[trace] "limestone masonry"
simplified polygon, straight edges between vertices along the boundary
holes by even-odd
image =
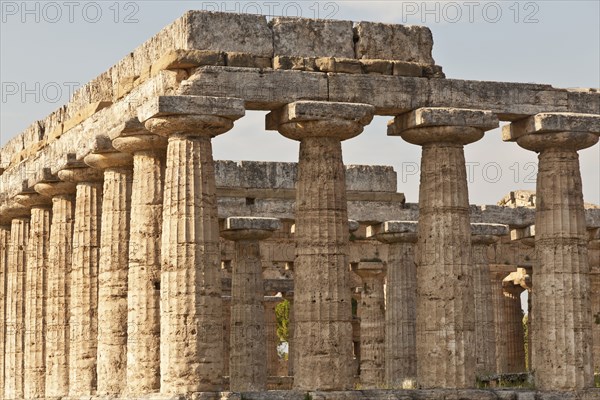
[[[600,207],[584,203],[577,151],[597,144],[600,134],[600,93],[595,89],[557,89],[548,85],[447,79],[432,57],[433,37],[428,27],[355,22],[189,11],[76,93],[69,103],[29,127],[0,148],[0,398],[9,399],[491,399],[600,399],[593,377],[600,372]],[[536,192],[514,191],[494,205],[475,206],[469,203],[464,149],[504,121],[503,140],[539,154]],[[358,136],[377,114],[388,116],[389,145],[417,144],[422,148],[419,204],[406,203],[391,166],[343,165],[342,141]],[[228,132],[249,110],[267,110],[265,127],[299,143],[298,163],[213,161],[212,138]],[[521,293],[528,291],[527,321],[522,320]],[[527,389],[509,387],[516,376]]]

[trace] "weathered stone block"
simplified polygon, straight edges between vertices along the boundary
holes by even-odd
[[[141,121],[145,121],[151,118],[163,116],[192,114],[222,116],[234,120],[239,118],[245,114],[244,103],[242,100],[235,98],[200,96],[159,96],[152,99],[138,109],[138,117]]]
[[[273,33],[274,56],[282,55],[310,57],[331,57],[354,58],[353,30],[351,21],[320,20],[283,17],[276,17],[269,23]]]
[[[373,117],[374,107],[368,104],[323,102],[307,101],[299,101],[289,104],[278,110],[273,111],[267,115],[267,129],[272,130],[277,129],[277,126],[282,123],[321,120],[329,120],[333,116],[338,119],[350,120],[359,122],[362,124],[368,124]]]
[[[363,59],[381,59],[417,62],[425,64],[435,64],[432,57],[433,37],[428,27],[421,26],[397,25],[369,22],[358,22],[355,27],[355,36],[359,39],[356,43],[356,58]]]
[[[393,168],[389,166],[382,166],[350,165],[346,165],[346,173],[347,191],[354,191],[377,192],[397,192],[397,175]]]
[[[421,108],[401,115],[396,117],[393,123],[388,126],[388,135],[395,136],[408,129],[435,126],[457,126],[476,127],[485,130],[489,130],[498,127],[498,120],[495,114],[486,110],[461,109],[449,108],[437,108]]]
[[[571,113],[540,113],[535,115],[512,123],[504,126],[502,132],[504,141],[511,141],[527,134],[537,134],[555,132],[588,132],[600,134],[600,116],[596,115]]]
[[[509,226],[501,224],[477,223],[471,223],[471,235],[483,235],[500,236],[504,236],[509,234]]]
[[[260,68],[272,68],[272,62],[270,57],[266,57],[256,56],[252,54],[247,53],[231,52],[226,52],[226,66],[237,67]]]
[[[273,57],[273,46],[272,33],[268,26],[265,16],[256,15],[198,11],[188,11],[182,19],[185,26],[186,49],[211,50],[230,52],[250,53],[256,56]]]
[[[224,225],[224,230],[262,230],[273,231],[277,230],[281,228],[281,224],[280,220],[275,218],[253,217],[230,217],[225,220]]]

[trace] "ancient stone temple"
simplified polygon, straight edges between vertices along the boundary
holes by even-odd
[[[0,151],[0,395],[4,399],[108,398],[249,399],[600,399],[593,377],[600,367],[600,208],[584,204],[577,150],[596,145],[600,132],[600,94],[595,90],[556,89],[548,85],[447,79],[432,57],[433,40],[429,28],[364,22],[318,20],[190,11],[75,93],[70,102],[10,140]],[[534,151],[540,156],[536,193],[513,192],[497,205],[474,206],[469,200],[464,149],[501,123],[506,121],[502,134],[507,146]],[[406,203],[393,168],[379,165],[343,165],[342,141],[358,136],[376,115],[389,116],[389,146],[419,145],[422,156],[419,204]],[[267,112],[265,127],[299,143],[298,163],[214,161],[212,137],[227,134],[249,109]],[[507,376],[521,376],[528,389],[492,388]],[[528,293],[526,331],[521,294]]]

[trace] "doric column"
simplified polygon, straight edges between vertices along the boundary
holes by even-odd
[[[422,108],[399,116],[389,126],[388,135],[398,135],[410,143],[422,146],[420,193],[419,198],[419,220],[417,282],[417,380],[422,387],[468,388],[475,386],[475,353],[474,342],[475,318],[471,255],[469,205],[465,163],[463,146],[481,139],[485,131],[499,126],[495,115],[488,111],[445,108]]]
[[[536,388],[543,390],[572,390],[594,387],[593,375],[590,285],[586,226],[579,161],[577,151],[591,146],[598,142],[600,131],[600,116],[568,113],[542,113],[505,126],[503,133],[508,140],[515,140],[522,147],[539,153],[536,193],[536,234],[535,238],[536,264],[533,304],[535,315],[532,326],[535,375]]]
[[[487,254],[489,245],[496,243],[499,237],[509,234],[508,226],[497,224],[471,223],[472,260],[473,264],[473,280],[475,311],[475,338],[476,372],[478,376],[494,374],[496,370],[496,349],[495,326],[489,263]]]
[[[417,223],[413,221],[387,221],[382,224],[371,226],[367,229],[367,237],[374,237],[380,242],[388,244],[388,251],[386,289],[385,332],[385,382],[387,387],[394,388],[412,388],[417,373],[416,346],[416,266],[414,256],[414,249],[417,238]]]
[[[24,397],[28,399],[45,398],[45,382],[46,374],[45,367],[46,357],[45,353],[46,321],[47,273],[51,211],[51,202],[49,198],[34,192],[16,196],[15,200],[22,205],[31,209],[31,213],[26,271],[25,300],[24,369]]]
[[[274,231],[280,229],[281,225],[279,219],[269,218],[229,217],[224,221],[224,225],[221,235],[226,239],[235,241],[235,254],[232,263],[231,315],[230,358],[229,366],[230,390],[238,392],[267,390],[267,358],[265,328],[265,310],[263,305],[264,289],[259,241],[270,237]]]
[[[151,132],[168,137],[164,192],[162,242],[161,301],[161,393],[172,394],[219,390],[222,385],[222,369],[223,338],[219,235],[214,169],[211,138],[232,129],[234,121],[244,115],[243,101],[238,99],[188,96],[161,96],[150,101],[137,112],[139,118]]]
[[[5,378],[4,399],[19,399],[24,397],[23,385],[24,369],[24,339],[25,305],[27,247],[29,236],[30,210],[25,207],[14,203],[9,206],[5,206],[0,212],[5,218],[11,219],[10,240],[8,252],[6,275],[6,313],[5,350],[4,354],[5,360],[5,367],[4,372]]]
[[[132,182],[132,155],[115,151],[89,154],[84,158],[84,162],[92,168],[103,171],[104,177],[101,218],[100,255],[98,269],[98,306],[97,391],[97,395],[118,395],[125,389],[127,353],[126,349],[128,329],[127,322],[128,264],[131,188]]]
[[[348,246],[349,241],[345,173],[342,157],[341,141],[357,136],[372,119],[374,109],[371,105],[361,104],[298,101],[267,114],[267,128],[277,130],[288,138],[300,141],[296,209],[296,232],[297,254],[295,265],[294,310],[295,325],[294,332],[294,344],[296,348],[294,355],[294,388],[300,390],[310,389],[337,390],[351,389],[353,385],[352,356],[351,294],[349,285]]]
[[[113,140],[113,146],[119,151],[133,154],[133,178],[131,192],[130,237],[128,261],[128,321],[129,333],[127,337],[126,394],[133,396],[156,392],[160,391],[160,305],[161,247],[164,173],[167,138],[151,134],[139,124],[138,128],[122,133],[124,135]]]
[[[38,183],[33,187],[37,192],[52,199],[52,219],[50,229],[47,269],[46,332],[45,350],[46,356],[46,369],[45,392],[47,397],[63,397],[68,395],[69,387],[69,363],[70,329],[69,321],[71,284],[71,267],[75,198],[75,184],[68,182],[53,182],[51,183]]]
[[[76,183],[76,194],[75,217],[73,231],[73,243],[70,294],[70,336],[69,359],[69,396],[93,395],[96,391],[97,383],[96,363],[97,359],[98,305],[98,275],[101,217],[102,183],[103,172],[82,166],[61,170],[58,174],[59,178],[64,181]]]
[[[360,303],[360,332],[361,347],[360,380],[362,387],[368,389],[383,388],[385,368],[385,308],[383,283],[384,279],[383,262],[359,262],[355,272],[362,278],[363,284]]]
[[[294,374],[293,370],[294,350],[293,338],[294,332],[294,302],[293,291],[289,292],[283,293],[283,297],[289,302],[289,309],[288,332],[288,348],[287,371],[287,376],[293,376]]]
[[[265,296],[263,301],[264,307],[265,333],[266,348],[266,376],[277,376],[278,374],[279,359],[277,349],[279,342],[277,334],[277,323],[275,309],[277,305],[283,300],[281,297],[271,296]]]
[[[512,272],[502,280],[502,284],[504,300],[507,330],[505,334],[507,338],[507,372],[526,372],[525,357],[525,343],[523,323],[523,313],[521,299],[521,293],[531,287],[531,279],[524,268],[517,268],[517,271]]]
[[[592,324],[593,348],[594,371],[600,372],[600,265],[596,264],[595,268],[592,268],[590,277],[591,287],[590,295],[592,306],[592,314],[594,323]],[[600,250],[600,228],[596,228],[589,231],[589,242],[588,246],[590,250]]]
[[[6,302],[9,294],[6,291],[6,278],[8,255],[8,251],[10,240],[10,220],[7,220],[0,214],[0,395],[4,397],[4,378],[5,360],[6,316]]]

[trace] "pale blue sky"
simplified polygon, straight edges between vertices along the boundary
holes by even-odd
[[[600,6],[598,1],[485,1],[481,2],[341,1],[242,1],[81,1],[31,2],[13,1],[1,0],[0,79],[2,83],[0,141],[2,145],[35,120],[40,119],[68,101],[69,86],[84,84],[113,65],[122,57],[189,9],[233,10],[292,15],[331,17],[335,19],[364,20],[428,25],[434,37],[434,59],[443,67],[448,78],[501,81],[546,83],[558,87],[600,87]],[[472,204],[493,204],[511,189],[535,189],[534,179],[526,179],[534,170],[535,154],[510,143],[501,143],[499,129],[487,133],[484,140],[466,147],[466,157],[473,170],[469,187]],[[397,138],[387,137],[384,130],[388,117],[377,117],[361,136],[344,143],[344,159],[347,164],[378,164],[393,165],[399,173],[399,191],[404,192],[409,202],[418,201],[418,174],[412,173],[420,160],[420,149]],[[216,159],[297,161],[298,144],[271,132],[264,132],[264,113],[249,112],[232,131],[213,140]],[[600,145],[580,152],[586,202],[600,203]],[[9,93],[15,86],[19,88],[16,94]]]

